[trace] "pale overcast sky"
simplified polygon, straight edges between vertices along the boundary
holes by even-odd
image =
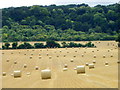
[[[112,4],[117,3],[120,1],[120,0],[0,0],[0,8],[15,7],[25,6],[40,5],[49,5],[54,4],[59,5],[74,4],[78,4],[85,3],[91,6],[94,6],[99,4],[104,5]]]

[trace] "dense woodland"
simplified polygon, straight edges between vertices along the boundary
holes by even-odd
[[[64,42],[60,43],[57,42],[52,40],[48,40],[47,42],[46,40],[46,44],[40,43],[34,43],[34,45],[29,44],[31,43],[25,42],[22,44],[18,45],[18,42],[13,42],[11,45],[13,47],[10,47],[10,44],[9,42],[5,42],[3,46],[2,44],[2,48],[0,48],[1,49],[32,49],[45,48],[67,48],[80,47],[95,47],[93,48],[97,47],[91,42],[89,42],[85,44],[71,42],[69,43]]]
[[[44,41],[48,40],[63,41],[78,41],[85,40],[89,41],[96,40],[115,40],[120,30],[120,24],[119,26],[120,18],[120,4],[114,4],[106,6],[98,5],[94,7],[91,7],[86,4],[80,4],[78,5],[72,4],[70,5],[64,5],[58,6],[54,5],[46,6],[40,6],[36,5],[28,7],[14,7],[6,8],[2,9],[2,25],[3,27],[0,31],[2,31],[2,41],[6,42],[21,41]]]

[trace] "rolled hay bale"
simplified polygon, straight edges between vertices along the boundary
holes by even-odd
[[[31,55],[33,55],[32,53]]]
[[[51,57],[53,56],[49,56],[49,59],[53,58]]]
[[[35,70],[38,70],[40,68],[37,66],[35,66]]]
[[[4,72],[3,71],[2,76],[6,76],[6,72]]]
[[[80,55],[83,57],[84,57],[84,54]]]
[[[64,67],[67,68],[69,66],[66,64],[64,64]]]
[[[84,64],[87,66],[90,64],[88,63]]]
[[[2,54],[4,54],[3,52]]]
[[[24,55],[26,55],[25,53]]]
[[[32,59],[32,56],[30,56],[30,59]]]
[[[74,68],[74,70],[77,70],[77,68]]]
[[[88,65],[89,69],[91,69],[95,67],[93,63],[92,63]]]
[[[63,71],[67,71],[69,69],[67,68],[63,68]]]
[[[72,56],[75,58],[77,56]]]
[[[111,54],[110,57],[113,57],[113,54]]]
[[[93,58],[96,58],[96,55],[94,55]]]
[[[24,64],[23,67],[26,68],[27,68],[27,64]]]
[[[39,56],[39,59],[43,58],[41,57],[43,56]]]
[[[60,52],[62,52],[61,49]]]
[[[31,50],[34,51],[36,50]]]
[[[13,54],[13,53],[14,52],[10,53]]]
[[[71,59],[70,62],[73,62],[75,60]]]
[[[92,52],[94,52],[93,50]]]
[[[9,62],[11,60],[7,59],[6,62]]]
[[[48,52],[46,55],[49,56]]]
[[[77,74],[81,73],[85,73],[85,66],[83,65],[79,66],[77,66]]]
[[[110,52],[109,48],[108,51],[109,52]]]
[[[25,74],[29,75],[32,73],[28,72]]]
[[[63,57],[66,57],[66,55],[63,55]]]
[[[99,51],[98,48],[97,51]]]
[[[11,75],[12,76],[14,76],[13,72]]]
[[[77,52],[76,50],[75,52]]]
[[[57,57],[59,57],[58,54]]]
[[[68,51],[67,53],[69,53]]]
[[[96,62],[96,60],[93,60],[94,65]]]
[[[86,53],[86,51],[83,52]]]
[[[47,69],[43,70],[41,70],[41,78],[44,79],[50,79],[51,77],[51,70]]]
[[[103,59],[104,58],[107,56],[103,55]]]
[[[39,55],[40,56],[41,56],[40,52]]]
[[[14,61],[14,64],[17,64],[17,61]]]
[[[120,60],[118,60],[117,63],[120,63]]]
[[[108,65],[110,63],[106,62],[105,61],[105,65]]]
[[[14,78],[21,77],[21,71],[20,70],[16,70],[15,72],[14,70]]]

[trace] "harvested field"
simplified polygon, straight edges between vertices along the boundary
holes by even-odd
[[[118,86],[118,59],[118,50],[117,43],[114,41],[93,41],[93,43],[98,47],[96,48],[64,48],[44,49],[27,49],[7,50],[1,50],[2,52],[2,72],[4,72],[2,78],[2,87],[5,88],[117,88]],[[47,69],[51,70],[51,78],[47,79],[42,79],[41,76],[41,70],[45,70],[43,69]],[[82,65],[86,66],[85,67],[85,73],[82,73],[78,74],[76,68]],[[18,71],[19,69],[21,72],[20,77],[14,77],[14,71]],[[94,64],[94,68],[89,68],[89,64]],[[94,55],[96,56],[94,59]],[[106,62],[108,63],[106,66]],[[82,42],[85,43],[87,42]]]

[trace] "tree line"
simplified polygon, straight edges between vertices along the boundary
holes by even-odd
[[[14,7],[6,8],[2,9],[2,17],[3,21],[2,25],[3,27],[0,31],[2,31],[1,40],[5,42],[12,41],[10,42],[19,41],[44,41],[48,40],[63,41],[78,41],[87,40],[85,41],[92,40],[115,40],[117,37],[117,33],[119,33],[120,31],[120,24],[119,26],[120,18],[120,4],[119,4],[115,3],[117,4],[106,5],[108,6],[98,5],[94,7],[90,7],[89,5],[85,4],[80,4],[76,5],[76,4],[65,5],[55,6],[57,5],[42,6],[36,5],[28,7]]]
[[[69,48],[74,47],[97,47],[91,42],[89,42],[85,44],[71,42],[69,43],[63,42],[60,44],[55,41],[51,40],[46,41],[46,42],[45,46],[43,43],[34,43],[34,45],[29,44],[31,43],[25,42],[22,44],[18,45],[18,42],[14,42],[12,43],[12,47],[10,47],[10,43],[8,42],[4,43],[4,45],[2,45],[2,49],[32,49],[45,48],[64,48],[69,47],[67,48],[71,47]]]

